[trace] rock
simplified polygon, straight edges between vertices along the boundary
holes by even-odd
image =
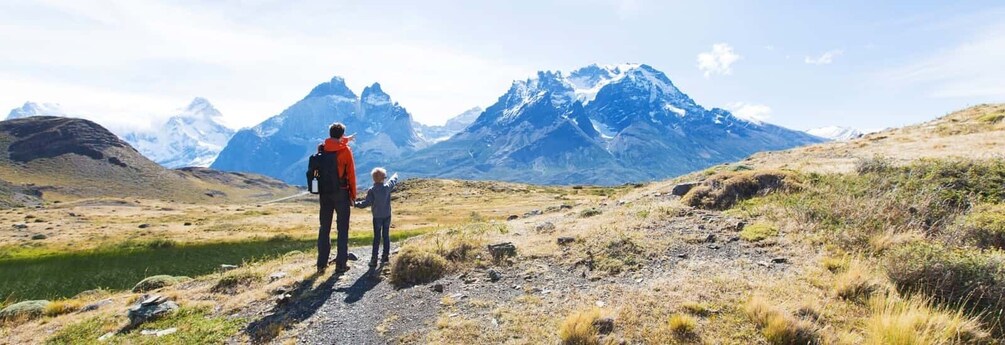
[[[688,254],[682,253],[680,254],[678,254],[677,257],[681,259],[686,259],[688,258]]]
[[[32,241],[33,240],[43,240],[48,238],[48,236],[44,234],[35,234],[31,236]]]
[[[561,210],[571,210],[573,207],[571,205],[563,204],[559,206],[560,211]]]
[[[75,212],[70,212],[69,211],[68,216],[73,217],[77,217],[77,214],[73,213]]]
[[[788,259],[786,258],[781,257],[771,258],[771,262],[775,264],[783,264],[788,263]]]
[[[24,223],[17,223],[13,225],[13,228],[21,230],[27,229],[28,227],[28,225]]]
[[[717,250],[721,248],[721,246],[713,244],[712,245],[708,245],[708,248],[713,250]]]
[[[746,224],[744,221],[740,221],[735,224],[734,229],[737,231],[741,231],[745,228]]]
[[[713,234],[708,234],[705,239],[704,242],[708,243],[712,243],[716,242],[716,236]]]
[[[511,221],[516,220],[520,218],[518,215],[511,215],[507,217],[507,221]]]
[[[169,329],[159,330],[142,330],[141,333],[143,335],[150,335],[158,337],[160,337],[168,335],[175,333],[179,329],[175,328],[167,328]]]
[[[501,260],[507,257],[511,257],[516,255],[516,248],[513,244],[509,242],[493,244],[488,245],[488,249],[491,254],[495,260]]]
[[[347,260],[350,261],[357,261],[358,259],[358,257],[353,253],[348,253],[347,256]]]
[[[285,293],[276,298],[276,304],[280,306],[284,305],[288,303],[292,300],[292,295],[288,293]]]
[[[280,271],[272,274],[269,277],[269,281],[272,282],[285,278],[288,274],[285,272]]]
[[[674,186],[671,190],[670,194],[676,196],[681,197],[685,195],[699,183],[696,182],[684,182],[686,183],[681,183]]]
[[[185,277],[176,277],[168,275],[156,275],[144,279],[135,285],[132,291],[135,292],[145,292],[177,284]]]
[[[239,268],[238,267],[237,265],[223,264],[221,264],[219,268],[219,270],[222,272],[226,272],[235,269]]]
[[[98,341],[103,342],[108,340],[115,336],[115,332],[108,332],[98,338]]]
[[[557,239],[557,243],[560,245],[567,245],[575,242],[575,238],[573,237],[560,237]]]
[[[444,287],[443,284],[435,284],[431,286],[431,290],[438,293],[442,293],[444,291]]]
[[[534,230],[540,233],[549,233],[553,232],[556,228],[556,226],[551,222],[545,222],[541,223],[538,223]]]
[[[175,302],[158,295],[152,296],[145,296],[136,304],[128,310],[127,315],[129,322],[128,329],[132,329],[146,322],[158,319],[167,315],[175,311],[179,308]]]
[[[182,225],[187,226],[192,226],[193,223],[191,222],[186,222]]]
[[[30,300],[28,301],[24,301],[10,305],[0,310],[0,320],[17,319],[21,318],[28,319],[34,319],[40,317],[50,302],[46,300]]]
[[[490,281],[495,282],[499,281],[502,278],[501,274],[494,270],[491,270],[491,268],[488,272],[488,276],[490,280]]]
[[[143,229],[149,228],[150,226],[150,224],[143,223],[145,224],[140,224],[138,227],[138,228]]]
[[[614,319],[609,317],[603,317],[597,319],[593,321],[593,326],[599,334],[610,334],[614,329]]]
[[[736,242],[740,240],[741,238],[738,236],[732,236],[734,237],[730,237],[728,241],[731,242]]]
[[[112,303],[112,299],[103,299],[105,300],[98,301],[87,305],[81,308],[79,312],[84,312],[93,311],[99,309],[104,306],[108,305]]]
[[[538,209],[534,209],[524,214],[524,217],[530,217],[540,215],[544,213],[542,211]]]

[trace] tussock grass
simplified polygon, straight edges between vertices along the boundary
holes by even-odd
[[[761,299],[755,298],[749,301],[745,306],[745,312],[750,319],[761,328],[762,335],[771,343],[780,345],[797,344],[819,344],[821,341],[816,325],[808,321],[794,318]]]
[[[696,336],[697,322],[693,317],[683,314],[673,314],[668,321],[669,330],[676,336],[682,338],[688,338]]]
[[[877,293],[882,292],[883,288],[881,281],[860,262],[852,262],[845,270],[836,276],[833,290],[835,295],[846,300],[864,302]]]
[[[935,308],[928,302],[918,299],[899,300],[892,298],[881,297],[870,300],[871,314],[865,323],[866,344],[873,345],[924,345],[947,344],[981,344],[990,343],[989,333],[981,329],[979,320],[975,318],[966,316],[961,310],[949,311]]]
[[[479,256],[489,257],[486,249],[485,234],[492,232],[501,232],[506,226],[505,224],[485,223],[472,223],[457,229],[452,229],[431,234],[405,243],[397,256],[393,259],[391,267],[391,283],[398,287],[406,287],[414,285],[425,284],[436,280],[448,273],[473,264]]]
[[[261,273],[247,270],[242,270],[235,273],[229,273],[220,278],[217,282],[211,289],[212,292],[219,293],[234,293],[243,286],[245,286],[262,281],[264,276]]]
[[[73,299],[63,300],[53,301],[46,306],[42,314],[49,317],[53,317],[74,312],[80,310],[84,306],[84,302],[79,300]]]
[[[559,337],[564,345],[595,345],[599,344],[597,337],[598,333],[593,323],[601,317],[601,310],[598,308],[590,308],[583,310],[577,311],[569,315],[562,324],[559,330]]]

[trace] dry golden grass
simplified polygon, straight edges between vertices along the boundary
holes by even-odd
[[[681,200],[683,204],[700,208],[721,210],[726,209],[741,201],[757,196],[762,196],[777,191],[788,191],[798,189],[799,185],[798,177],[794,173],[782,171],[741,171],[737,172],[725,171],[711,176],[687,193]]]
[[[752,321],[756,323],[761,329],[762,334],[770,343],[782,345],[791,344],[819,344],[821,341],[816,325],[806,320],[795,318],[763,300],[755,298],[746,303],[745,311]]]
[[[990,339],[987,332],[981,329],[979,320],[965,315],[960,311],[947,311],[934,308],[927,302],[917,299],[900,300],[895,298],[880,297],[872,299],[869,303],[873,314],[865,321],[866,344],[875,345],[925,345],[948,344],[980,344],[989,343]]]
[[[568,316],[562,324],[559,330],[559,337],[564,345],[594,345],[599,343],[597,338],[598,332],[593,323],[601,317],[601,310],[598,308],[589,308],[589,309],[577,311]]]
[[[673,314],[668,321],[669,330],[678,337],[685,338],[691,337],[695,335],[697,327],[697,322],[693,317],[683,314]]]
[[[836,296],[848,300],[864,302],[875,294],[884,292],[885,287],[881,281],[876,275],[869,271],[864,263],[854,261],[849,264],[845,270],[836,276],[833,289]]]

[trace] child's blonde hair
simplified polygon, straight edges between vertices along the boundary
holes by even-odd
[[[378,180],[378,176],[379,174],[381,180],[382,180],[387,177],[387,174],[385,169],[381,167],[377,167],[373,169],[371,173],[371,177],[376,181]]]

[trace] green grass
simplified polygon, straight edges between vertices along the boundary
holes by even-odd
[[[211,344],[222,343],[229,337],[238,332],[245,321],[239,318],[215,317],[210,316],[208,308],[187,308],[183,307],[176,313],[159,320],[145,324],[140,328],[145,329],[161,330],[171,328],[178,328],[176,333],[160,337],[142,335],[138,329],[122,335],[117,335],[106,341],[101,342],[97,339],[109,331],[118,330],[118,326],[125,323],[114,318],[104,317],[93,318],[63,328],[46,341],[46,344],[193,344]]]
[[[770,237],[778,236],[778,229],[770,224],[762,223],[755,223],[745,227],[740,233],[740,237],[745,240],[751,242],[757,242],[762,241]]]
[[[139,242],[128,242],[118,245],[100,247],[92,250],[64,253],[42,248],[19,249],[0,257],[0,300],[54,299],[74,296],[82,291],[99,288],[114,290],[127,290],[146,277],[156,275],[189,276],[194,277],[215,272],[220,264],[239,264],[244,262],[274,258],[291,251],[313,249],[316,245],[316,238],[295,238],[287,236],[278,236],[273,238],[247,241],[193,244],[173,243],[166,246],[164,241]],[[350,242],[351,247],[372,244],[372,234],[353,233]],[[421,231],[395,231],[390,234],[394,241],[418,235],[425,232]]]

